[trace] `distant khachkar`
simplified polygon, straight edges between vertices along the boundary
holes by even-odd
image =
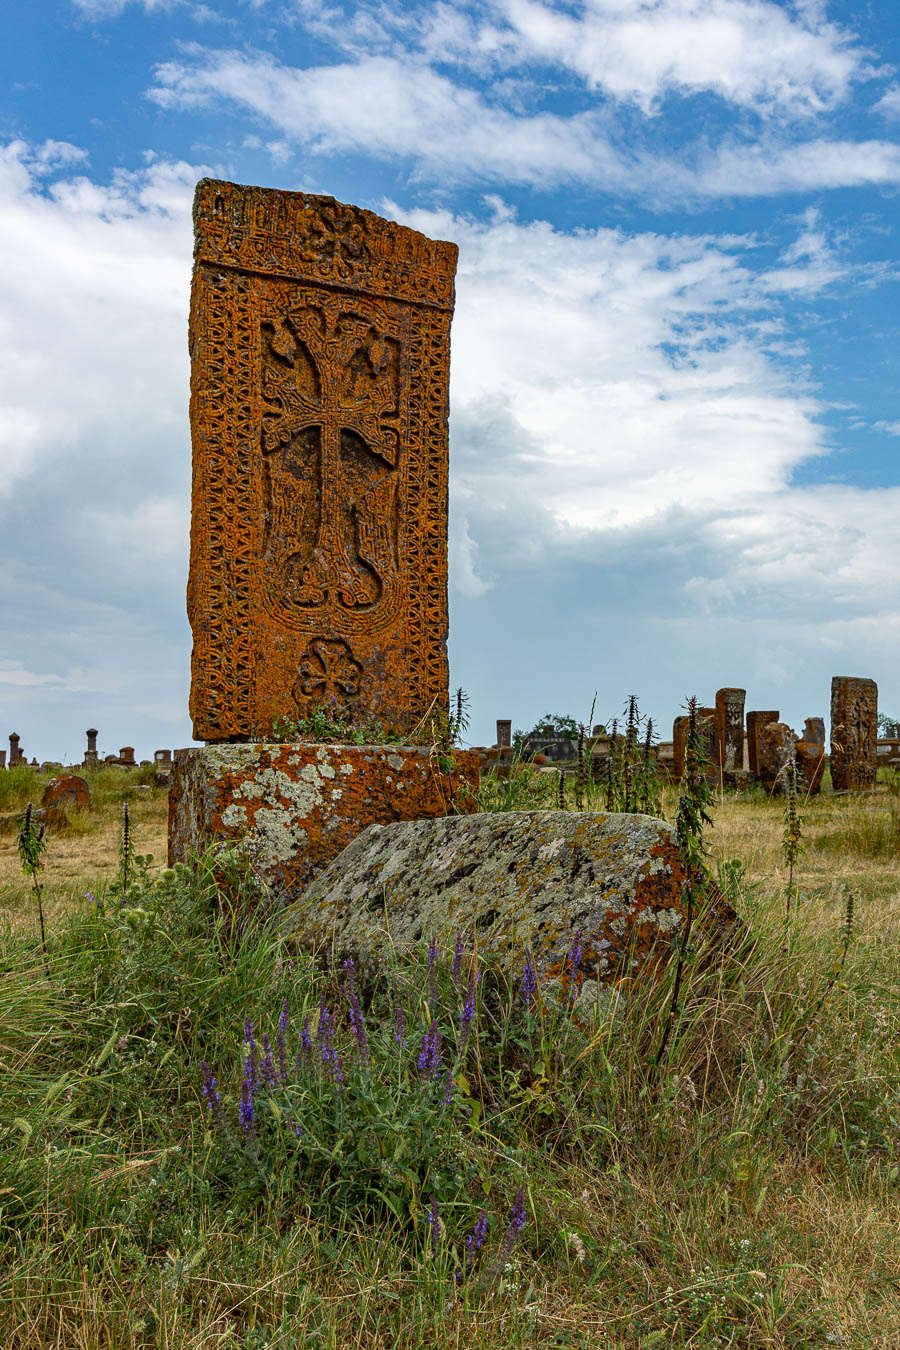
[[[195,257],[190,324],[193,491],[188,611],[193,633],[191,710],[197,740],[270,737],[274,722],[328,702],[345,714],[406,730],[447,695],[447,437],[449,345],[457,248],[325,197],[202,180],[195,196]]]

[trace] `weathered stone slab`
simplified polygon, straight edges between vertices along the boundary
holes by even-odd
[[[726,688],[716,691],[716,722],[718,763],[725,782],[731,781],[734,774],[743,770],[745,689]]]
[[[877,762],[877,684],[871,679],[853,677],[833,677],[831,693],[831,751],[830,760],[832,785],[835,790],[863,790],[873,788],[876,780]]]
[[[826,747],[823,739],[820,743],[803,738],[795,743],[795,754],[798,771],[798,790],[805,791],[807,795],[814,795],[820,791],[826,760]]]
[[[258,868],[270,883],[291,898],[369,825],[431,817],[472,809],[472,795],[478,788],[478,758],[470,752],[456,752],[453,773],[443,773],[433,753],[422,747],[290,744],[233,744],[175,751],[169,798],[169,863],[188,862],[194,853],[218,842],[235,842],[246,837],[253,843]]]
[[[369,828],[323,871],[285,915],[285,929],[309,945],[334,944],[336,954],[351,954],[365,968],[374,969],[379,959],[434,937],[452,942],[457,932],[483,952],[501,957],[510,971],[519,971],[528,947],[547,978],[568,980],[566,957],[578,932],[583,952],[581,997],[593,1002],[601,985],[633,975],[666,956],[684,925],[683,867],[669,823],[642,815],[522,810]],[[708,921],[723,926],[736,921],[733,911],[720,898]]]
[[[768,723],[775,723],[779,721],[780,714],[778,710],[770,711],[763,711],[755,710],[747,712],[746,717],[748,756],[748,765],[751,778],[759,778],[758,740],[759,728]]]
[[[789,725],[778,722],[767,722],[758,725],[756,731],[758,768],[758,778],[769,793],[784,794],[788,788],[788,766],[795,761],[796,736]]]
[[[87,783],[81,777],[71,774],[56,775],[47,785],[42,796],[42,806],[45,812],[45,819],[48,824],[66,824],[68,816],[67,812],[74,810],[86,810],[90,808],[91,798]]]
[[[194,636],[191,702],[195,738],[210,741],[271,737],[275,724],[328,702],[355,723],[371,718],[400,731],[447,705],[447,490],[449,342],[457,248],[327,197],[202,180],[195,196],[195,260],[191,313],[193,488],[188,612]]]

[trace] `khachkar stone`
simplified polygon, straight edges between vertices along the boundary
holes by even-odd
[[[751,778],[759,778],[759,734],[761,727],[769,723],[777,723],[780,716],[779,710],[769,710],[765,711],[753,710],[746,713],[746,719],[748,750],[748,764]]]
[[[195,195],[195,255],[190,324],[193,483],[189,615],[193,631],[191,709],[195,737],[206,742],[270,737],[278,719],[294,719],[325,703],[354,721],[369,717],[398,730],[409,729],[447,701],[447,523],[449,338],[457,248],[330,198],[202,180]]]
[[[716,716],[717,748],[719,759],[719,766],[726,782],[743,771],[744,731],[744,710],[746,691],[738,688],[724,688],[716,692]]]
[[[873,788],[876,780],[877,704],[877,684],[871,679],[852,677],[833,677],[831,691],[831,732],[830,761],[832,785],[835,790],[855,790]]]

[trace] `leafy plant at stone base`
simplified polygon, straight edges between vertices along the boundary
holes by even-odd
[[[384,726],[380,721],[373,719],[354,720],[341,715],[335,699],[331,703],[314,705],[306,716],[291,718],[285,716],[276,718],[273,723],[273,734],[279,741],[290,742],[332,743],[362,745],[401,744],[423,743],[414,739],[415,733],[405,734]]]
[[[18,853],[23,874],[30,879],[37,906],[40,925],[41,945],[46,963],[49,959],[48,954],[40,875],[43,868],[43,854],[46,848],[44,823],[37,827],[34,820],[32,803],[28,801],[18,837]]]

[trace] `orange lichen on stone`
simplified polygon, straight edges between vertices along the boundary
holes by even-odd
[[[176,751],[169,800],[169,864],[188,862],[195,853],[213,844],[249,840],[258,872],[286,898],[294,896],[368,826],[472,810],[478,783],[478,759],[470,752],[454,752],[452,771],[443,770],[434,754],[423,747],[290,744],[223,745]]]
[[[407,731],[430,711],[446,708],[448,403],[449,342],[457,248],[330,198],[202,180],[195,196],[195,255],[190,324],[193,491],[188,611],[193,633],[191,708],[195,738],[208,741],[271,739],[275,724],[325,703],[352,720],[370,719]]]

